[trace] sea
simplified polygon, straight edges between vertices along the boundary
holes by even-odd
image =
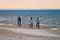
[[[17,19],[20,15],[21,16],[22,24],[29,24],[30,17],[33,17],[34,26],[36,23],[36,18],[39,17],[40,23],[40,25],[44,26],[55,27],[60,27],[60,10],[0,10],[0,23],[13,24],[17,24]]]

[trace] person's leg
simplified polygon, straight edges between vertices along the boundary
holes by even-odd
[[[38,21],[37,25],[38,23],[37,27],[38,25],[38,30],[40,28],[39,23]]]
[[[21,28],[21,21],[19,21],[19,24]]]
[[[19,21],[17,21],[17,25],[19,25]]]
[[[30,26],[30,28],[33,28],[33,23],[31,23]]]
[[[37,24],[36,22],[36,26],[37,28]]]
[[[31,24],[29,24],[29,28],[31,28]]]
[[[33,27],[33,22],[31,27],[32,29]]]
[[[36,26],[38,29],[38,23],[37,21]]]

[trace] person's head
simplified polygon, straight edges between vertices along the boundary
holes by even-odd
[[[32,16],[31,19],[33,19]]]
[[[18,19],[21,19],[21,16],[18,16]]]
[[[21,16],[18,17],[21,18]]]
[[[36,18],[39,19],[39,17]]]

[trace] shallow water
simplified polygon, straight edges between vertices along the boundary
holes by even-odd
[[[39,16],[40,20],[40,25],[49,26],[51,26],[60,27],[60,10],[0,10],[0,23],[9,23],[16,24],[17,22],[17,17],[20,16],[21,16],[22,20],[22,24],[29,24],[30,17],[32,16],[34,21],[34,24],[36,24],[35,21],[37,16]]]

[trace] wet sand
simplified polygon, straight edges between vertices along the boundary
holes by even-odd
[[[18,33],[11,31],[3,29],[0,29],[0,40],[60,40],[60,37],[51,37],[41,36],[37,36],[26,34]],[[30,25],[23,25],[20,27],[14,24],[15,25],[9,24],[0,24],[0,28],[17,28],[26,29],[30,29],[29,26]],[[41,26],[40,29],[43,29],[49,31],[50,33],[59,34],[60,36],[60,30],[51,30],[51,27],[43,26]],[[31,29],[36,29],[37,30],[39,28],[34,27]]]

